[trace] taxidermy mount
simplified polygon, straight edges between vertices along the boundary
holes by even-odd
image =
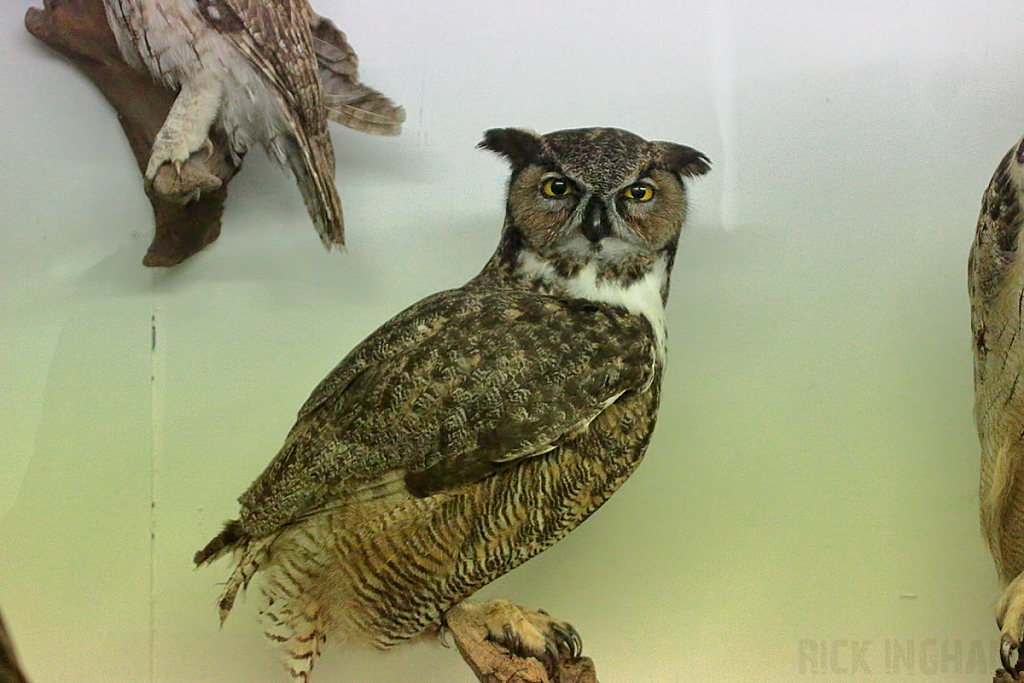
[[[267,636],[282,648],[293,679],[306,681],[329,633],[385,649],[446,626],[459,637],[459,623],[478,624],[484,640],[556,677],[580,655],[581,640],[569,624],[502,599],[480,604],[467,600],[475,591],[556,543],[604,503],[641,462],[654,429],[667,350],[666,306],[671,272],[688,205],[686,181],[711,169],[704,154],[680,144],[649,141],[614,127],[565,130],[544,135],[508,128],[488,130],[480,146],[506,158],[512,167],[503,230],[496,251],[480,273],[462,287],[428,296],[391,319],[350,352],[310,395],[277,456],[242,496],[240,514],[194,556],[199,566],[229,553],[235,564],[219,602],[221,620],[227,617],[239,592],[258,576],[265,599],[262,615]]]

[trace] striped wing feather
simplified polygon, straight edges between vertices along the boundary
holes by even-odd
[[[271,535],[282,526],[335,506],[359,491],[399,472],[412,495],[425,495],[475,481],[517,459],[545,452],[589,424],[615,397],[648,384],[652,372],[653,340],[647,321],[611,307],[524,292],[453,290],[431,296],[382,326],[350,354],[312,393],[277,457],[241,498],[241,524],[248,539]]]

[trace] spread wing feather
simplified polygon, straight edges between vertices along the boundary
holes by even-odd
[[[344,244],[344,229],[341,203],[334,182],[335,159],[327,125],[327,117],[312,29],[313,23],[318,19],[305,0],[200,0],[200,11],[260,72],[280,99],[289,130],[270,141],[269,148],[281,164],[287,164],[295,175],[307,209],[325,248]]]
[[[327,508],[394,473],[401,473],[410,492],[422,496],[481,478],[514,460],[546,452],[581,430],[618,396],[648,384],[654,371],[652,333],[647,321],[615,308],[578,300],[563,300],[528,292],[451,290],[428,297],[385,324],[348,355],[312,393],[277,457],[242,497],[241,525],[249,539],[264,537],[284,525]]]
[[[261,72],[279,92],[300,119],[303,130],[314,135],[326,131],[327,127],[318,72],[318,64],[313,42],[312,25],[316,18],[305,0],[207,0],[218,2],[228,6],[235,16],[244,17],[239,30],[222,32]]]

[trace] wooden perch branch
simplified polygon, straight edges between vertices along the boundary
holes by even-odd
[[[0,616],[0,683],[28,683],[28,679],[21,670],[11,638],[1,615]]]
[[[89,77],[116,111],[141,172],[146,169],[155,135],[162,125],[176,94],[155,81],[148,75],[130,67],[122,58],[106,18],[102,0],[45,0],[44,9],[28,8],[25,17],[26,28],[37,38],[66,57]],[[155,236],[142,263],[147,266],[174,266],[199,251],[219,236],[224,202],[227,195],[227,184],[239,168],[230,155],[226,137],[218,131],[211,131],[212,154],[195,154],[183,165],[180,177],[175,177],[171,168],[163,168],[147,191],[155,215]],[[201,192],[197,200],[183,201]]]
[[[1024,667],[1019,659],[1017,663],[1008,670],[1001,668],[997,669],[993,679],[993,683],[1020,683],[1024,682]]]
[[[501,645],[488,638],[488,628],[468,612],[454,609],[446,613],[445,622],[462,657],[481,683],[598,683],[594,663],[589,657],[570,658],[563,650],[560,654],[556,669],[551,676],[539,659],[519,657]]]

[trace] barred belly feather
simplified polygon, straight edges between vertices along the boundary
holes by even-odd
[[[552,546],[599,508],[633,471],[642,459],[654,426],[658,394],[657,381],[650,392],[626,396],[592,422],[588,431],[545,455],[511,465],[481,483],[421,498],[409,497],[397,501],[387,497],[317,515],[305,524],[286,528],[270,546],[262,585],[268,604],[264,616],[268,637],[283,643],[286,650],[301,657],[311,641],[310,634],[334,632],[384,649],[408,640],[437,625],[445,610],[501,575]],[[605,457],[608,442],[618,444],[614,457]]]

